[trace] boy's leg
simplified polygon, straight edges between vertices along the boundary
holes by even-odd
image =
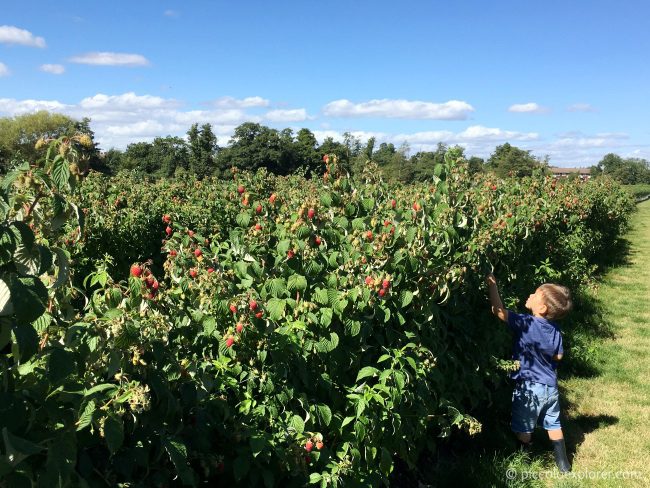
[[[562,472],[567,472],[571,471],[571,466],[568,460],[565,443],[560,421],[560,414],[559,395],[556,388],[549,396],[548,402],[542,412],[543,418],[543,425],[547,432],[553,446],[554,456],[558,469]]]
[[[523,443],[530,443],[532,438],[532,433],[524,432],[515,432],[515,434],[519,441]]]
[[[528,382],[518,382],[513,392],[512,405],[512,416],[511,427],[519,442],[519,449],[524,452],[529,452],[532,444],[531,440],[532,436],[538,416],[540,404],[536,390],[535,384]]]

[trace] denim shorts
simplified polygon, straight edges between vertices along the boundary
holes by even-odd
[[[561,429],[559,393],[557,387],[529,381],[517,381],[513,392],[512,405],[512,418],[511,427],[514,432],[523,433],[532,433],[537,425],[547,430],[554,430]]]

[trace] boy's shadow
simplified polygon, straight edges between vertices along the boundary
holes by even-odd
[[[610,415],[603,414],[599,415],[579,415],[563,422],[563,431],[565,438],[567,452],[571,459],[574,457],[578,446],[584,442],[586,435],[598,429],[610,426],[618,423],[620,418]]]

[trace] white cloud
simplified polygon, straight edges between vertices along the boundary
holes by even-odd
[[[145,57],[139,54],[106,52],[91,52],[72,57],[69,61],[74,63],[92,65],[115,66],[148,66],[150,63]]]
[[[65,68],[63,65],[57,64],[44,64],[40,66],[40,70],[44,72],[45,72],[58,75],[62,74],[65,72]]]
[[[30,32],[26,30],[18,28],[14,26],[2,25],[4,26],[0,26],[0,43],[22,45],[32,47],[45,48],[46,44],[44,38],[35,36]]]
[[[273,122],[295,122],[304,121],[309,118],[307,114],[306,109],[302,108],[301,109],[273,110],[267,112],[264,116],[266,120]]]
[[[266,107],[270,105],[270,101],[259,96],[247,97],[243,99],[238,99],[228,96],[224,96],[210,103],[209,104],[217,108],[243,108],[262,107]]]
[[[128,92],[121,95],[110,96],[103,94],[98,94],[81,100],[79,106],[84,109],[99,109],[108,108],[112,110],[120,109],[132,111],[136,110],[147,109],[174,108],[179,104],[176,100],[170,99],[165,99],[161,97],[146,95],[139,96],[132,92]]]
[[[174,18],[179,16],[179,12],[169,9],[164,11],[164,16]]]
[[[7,76],[10,74],[10,70],[9,69],[4,63],[0,62],[0,77]]]
[[[5,114],[9,116],[12,116],[36,112],[42,110],[57,112],[61,112],[72,107],[55,100],[33,100],[29,99],[25,100],[19,100],[4,98],[0,99],[0,100],[0,114]]]
[[[330,102],[323,108],[323,112],[326,116],[337,117],[370,117],[416,119],[459,120],[467,119],[469,115],[475,109],[465,101],[452,100],[442,103],[437,103],[392,99],[376,99],[356,104],[346,99],[341,99]]]
[[[576,103],[567,107],[567,111],[572,112],[596,112],[597,110],[591,105],[587,103]]]
[[[548,108],[541,106],[533,102],[522,104],[517,104],[511,105],[508,109],[509,112],[518,113],[535,113],[540,114],[549,112]]]

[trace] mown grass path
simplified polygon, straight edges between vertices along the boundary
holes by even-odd
[[[633,217],[631,230],[626,237],[629,242],[629,251],[624,263],[610,270],[593,293],[603,308],[605,320],[613,325],[615,337],[602,343],[598,375],[588,378],[574,377],[559,382],[567,405],[565,431],[569,448],[574,451],[573,472],[570,476],[549,480],[551,487],[650,487],[650,201],[638,204],[638,210]]]

